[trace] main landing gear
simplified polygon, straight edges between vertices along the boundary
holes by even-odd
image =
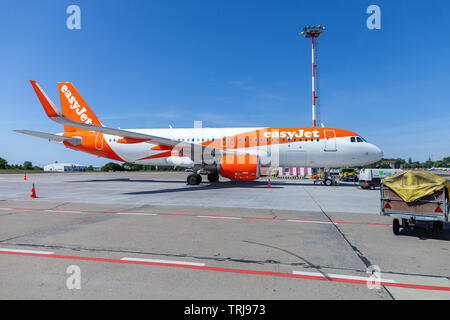
[[[208,181],[212,183],[217,182],[219,179],[219,174],[215,172],[214,172],[207,174]]]
[[[193,174],[188,175],[187,180],[187,184],[190,185],[197,185],[201,183],[202,179],[201,175],[199,174],[191,173]]]
[[[194,173],[192,173],[188,175],[187,180],[187,184],[190,185],[198,185],[202,182],[202,178],[200,174]],[[218,181],[219,179],[219,174],[214,172],[210,172],[212,173],[208,173],[207,178],[209,182],[213,183]]]

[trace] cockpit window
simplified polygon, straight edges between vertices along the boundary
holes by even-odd
[[[358,143],[359,142],[363,142],[363,139],[360,137],[356,137]]]
[[[350,138],[351,142],[356,142],[356,138],[354,137],[352,137]]]

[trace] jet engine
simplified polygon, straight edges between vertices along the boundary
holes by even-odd
[[[226,155],[222,156],[222,157],[217,165],[218,171],[221,176],[231,179],[236,180],[254,180],[260,178],[260,160],[257,155],[245,154],[238,154],[234,155]]]

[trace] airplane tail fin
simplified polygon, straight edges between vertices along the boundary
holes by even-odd
[[[60,100],[62,115],[69,119],[77,122],[95,125],[102,126],[101,122],[98,119],[70,82],[62,82],[58,84],[58,89]],[[65,132],[81,131],[84,129],[79,129],[68,126],[64,126]]]

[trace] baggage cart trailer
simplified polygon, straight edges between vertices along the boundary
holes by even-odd
[[[393,234],[398,235],[401,228],[411,228],[415,226],[417,222],[424,222],[428,231],[431,224],[434,237],[439,239],[439,232],[443,227],[444,222],[448,221],[449,209],[450,209],[447,188],[443,188],[440,190],[429,196],[424,197],[412,202],[406,202],[401,198],[392,190],[381,183],[380,188],[381,209],[380,214],[384,216],[390,216],[394,217],[393,224]]]

